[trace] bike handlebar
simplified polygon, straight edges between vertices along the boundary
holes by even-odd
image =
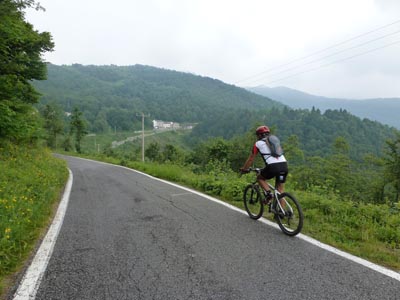
[[[245,170],[240,170],[242,174],[244,173],[248,173],[252,171],[257,172],[255,173],[260,173],[262,169],[260,168],[253,168],[251,167]]]

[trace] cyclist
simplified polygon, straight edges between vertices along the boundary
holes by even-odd
[[[268,202],[272,197],[270,193],[270,189],[265,180],[275,178],[275,183],[278,191],[281,193],[284,191],[284,185],[288,172],[288,166],[286,158],[282,155],[278,157],[272,157],[270,147],[266,141],[269,134],[270,134],[270,130],[266,125],[260,126],[256,130],[256,135],[258,139],[254,145],[251,153],[244,165],[240,170],[243,173],[247,173],[249,168],[252,164],[257,154],[260,153],[264,161],[266,166],[261,171],[257,178],[258,184],[263,188],[266,197],[265,201]]]

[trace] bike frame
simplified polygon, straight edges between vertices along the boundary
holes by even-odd
[[[279,200],[279,195],[281,194],[277,189],[277,188],[268,182],[267,183],[273,195],[273,200],[269,205],[269,212],[271,212],[275,214],[277,211],[275,206],[279,206],[279,211],[284,211],[284,208]],[[257,175],[260,174],[261,170],[260,168],[251,168],[248,170],[256,172]],[[262,188],[258,183],[257,178],[253,183],[253,185],[258,186],[259,189],[263,190]],[[291,213],[293,213],[293,209],[289,203],[285,201],[285,205],[287,205],[290,210]]]

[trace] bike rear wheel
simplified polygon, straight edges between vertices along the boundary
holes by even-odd
[[[295,198],[295,197],[288,193],[283,193],[279,195],[279,200],[281,204],[282,208],[276,203],[276,209],[275,218],[281,230],[286,234],[290,236],[294,236],[298,234],[301,230],[303,226],[303,219],[304,219],[301,207],[299,203]]]
[[[259,219],[262,215],[264,210],[264,206],[262,202],[263,199],[259,190],[258,186],[254,184],[250,184],[245,188],[243,198],[245,208],[250,218],[255,219]]]

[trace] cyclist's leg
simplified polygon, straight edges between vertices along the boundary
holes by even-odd
[[[257,177],[257,180],[259,184],[264,190],[265,191],[270,191],[270,189],[268,185],[267,180],[273,178],[274,176],[274,174],[270,172],[270,169],[268,165],[263,169],[262,169],[260,173]]]
[[[283,193],[284,191],[284,189],[285,181],[280,180],[282,179],[277,179],[283,175],[278,175],[276,178],[275,183],[276,189],[277,189],[279,193]]]
[[[284,191],[284,185],[286,181],[286,178],[288,174],[288,166],[286,162],[282,163],[280,163],[276,164],[276,167],[274,171],[275,182],[275,186],[279,192],[279,193],[283,193]]]
[[[284,191],[284,187],[288,173],[288,167],[286,162],[282,163],[277,163],[274,170],[275,174],[275,186],[278,191],[278,192],[282,194]],[[282,198],[280,199],[280,203],[283,209],[285,209],[285,200],[286,199]]]
[[[265,191],[270,191],[270,189],[265,178],[260,174],[257,176],[257,180],[259,184],[263,189]]]
[[[277,175],[276,180],[275,186],[281,195],[284,191],[284,182],[281,182],[281,181],[277,179],[278,177]],[[280,198],[279,201],[283,209],[285,209],[285,200],[284,198]]]

